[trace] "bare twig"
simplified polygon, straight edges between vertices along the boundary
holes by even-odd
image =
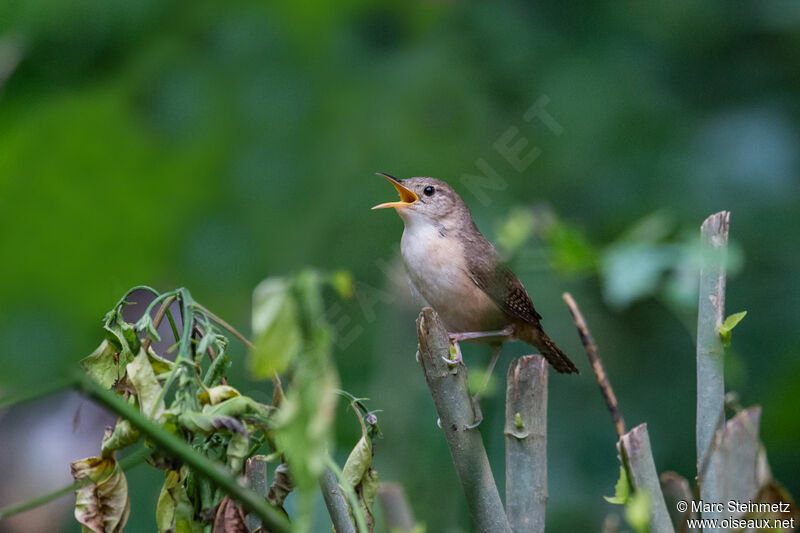
[[[722,502],[721,495],[716,491],[714,483],[705,483],[706,477],[716,478],[719,473],[712,471],[715,467],[710,458],[715,434],[724,424],[724,370],[723,361],[724,349],[718,333],[724,314],[725,286],[725,272],[724,257],[728,240],[730,213],[724,210],[707,218],[701,226],[702,265],[700,273],[697,339],[697,388],[696,439],[698,474],[697,480],[702,500],[710,502]]]
[[[634,488],[638,491],[645,491],[650,495],[651,508],[650,531],[654,533],[674,533],[674,528],[663,497],[659,478],[652,455],[647,426],[644,422],[621,437],[618,446],[621,456],[625,458]]]
[[[543,532],[545,528],[545,506],[548,497],[546,451],[548,363],[541,355],[529,355],[513,361],[509,367],[507,379],[505,435],[506,439],[506,501],[508,521],[514,533],[532,533]]]
[[[626,428],[624,420],[619,409],[618,403],[615,395],[598,354],[597,346],[587,326],[583,316],[577,304],[570,293],[564,293],[562,297],[566,303],[572,315],[580,337],[596,377],[604,399],[613,421],[618,437],[622,437],[626,432]]]
[[[434,310],[425,307],[417,320],[420,358],[425,376],[433,398],[450,451],[469,509],[478,531],[489,533],[511,532],[489,464],[487,455],[479,432],[472,425],[476,418],[467,385],[466,370],[463,364],[450,364],[444,360],[449,357],[450,344],[448,333]]]
[[[411,509],[408,503],[402,486],[394,483],[381,483],[378,490],[377,497],[383,512],[384,520],[388,529],[393,532],[404,533],[411,533],[415,527],[415,520]]]
[[[355,527],[350,517],[348,507],[335,473],[330,468],[326,468],[320,478],[320,486],[325,503],[332,521],[335,533],[355,533]]]
[[[230,324],[197,302],[193,302],[195,306],[210,319],[216,322],[225,329],[235,336],[251,350],[255,348],[254,344],[245,336]],[[277,406],[276,401],[284,396],[281,380],[277,373],[274,373],[272,377],[274,386],[273,403]]]

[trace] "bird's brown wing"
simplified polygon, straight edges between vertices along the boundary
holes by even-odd
[[[467,258],[467,266],[469,270],[469,274],[474,283],[488,295],[498,307],[511,316],[536,326],[540,324],[541,316],[535,309],[532,302],[523,285],[510,269],[501,263],[494,253],[488,255],[481,254]]]

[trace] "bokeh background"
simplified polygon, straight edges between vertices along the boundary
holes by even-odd
[[[396,194],[374,171],[445,178],[461,192],[481,229],[502,248],[530,292],[550,334],[579,363],[580,376],[551,375],[549,414],[550,531],[597,531],[606,514],[620,511],[601,497],[612,493],[618,470],[613,429],[560,294],[570,290],[582,305],[629,425],[648,422],[658,469],[694,476],[696,238],[701,220],[720,209],[732,210],[732,261],[726,311],[748,310],[727,356],[727,386],[743,405],[763,405],[762,434],[776,478],[800,495],[800,421],[796,388],[800,380],[800,245],[800,5],[792,1],[615,3],[337,2],[233,2],[4,0],[0,6],[0,390],[54,379],[95,348],[101,338],[100,319],[126,289],[143,282],[163,290],[186,285],[200,302],[248,332],[251,290],[261,279],[307,267],[353,272],[357,298],[330,306],[340,337],[335,356],[344,389],[370,398],[384,431],[375,456],[381,478],[404,484],[418,520],[437,532],[471,531],[471,525],[415,354],[415,307],[408,299],[397,254],[403,224],[394,213],[368,210]],[[97,419],[88,405],[73,428],[78,399],[60,395],[0,414],[0,506],[25,499],[68,483],[68,461],[97,452]],[[505,348],[492,395],[484,401],[484,437],[500,487],[503,483],[502,391],[507,363],[527,349],[518,343]],[[134,510],[127,531],[152,531],[161,473],[141,466],[129,473]],[[0,525],[0,531],[76,531],[69,497]],[[359,433],[344,405],[338,411],[337,458],[342,460]],[[233,379],[254,396],[270,387],[246,377],[243,347],[237,346]],[[498,147],[524,140],[525,164],[511,164]],[[486,364],[488,349],[470,345],[465,354],[473,369]],[[525,115],[538,102],[550,121]]]

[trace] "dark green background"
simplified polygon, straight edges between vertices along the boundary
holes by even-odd
[[[446,178],[463,194],[482,230],[494,240],[512,209],[535,208],[537,226],[513,261],[552,337],[579,363],[580,377],[550,374],[548,522],[552,531],[597,531],[605,514],[620,510],[601,499],[612,492],[618,471],[613,430],[560,294],[570,290],[584,307],[629,426],[648,421],[657,467],[694,477],[694,315],[691,268],[676,294],[672,282],[684,272],[674,262],[709,213],[730,208],[738,268],[729,281],[727,311],[747,310],[728,356],[728,388],[739,392],[742,405],[763,404],[762,434],[775,474],[796,494],[800,493],[800,426],[795,389],[800,377],[799,188],[800,162],[800,9],[795,2],[524,3],[396,2],[228,2],[122,1],[5,0],[0,5],[0,75],[20,61],[0,90],[0,369],[0,387],[52,379],[98,345],[102,314],[132,285],[145,283],[163,290],[184,285],[206,306],[248,331],[251,289],[262,279],[308,266],[352,271],[359,297],[331,313],[343,336],[364,330],[335,354],[343,386],[383,411],[375,463],[383,479],[403,483],[419,520],[431,531],[470,531],[470,522],[415,354],[415,308],[406,302],[404,281],[386,279],[384,265],[395,265],[402,224],[393,213],[368,210],[396,193],[373,172]],[[134,506],[128,532],[151,531],[160,474],[141,467],[130,474]],[[484,401],[484,438],[501,488],[503,467],[502,402],[496,395]],[[517,172],[492,146],[512,125],[542,153],[524,172]],[[472,195],[462,180],[482,157],[502,178],[503,188]],[[562,133],[523,119],[524,112],[543,95]],[[3,491],[4,504],[63,484],[67,465],[53,470],[51,484]],[[339,409],[338,458],[358,437],[352,416]],[[623,288],[642,276],[649,281],[628,300],[609,281],[616,274]],[[505,349],[499,368],[499,390],[509,359],[527,351],[518,343]],[[638,252],[619,271],[608,266],[618,250]],[[466,348],[472,366],[485,364],[486,348]],[[242,388],[255,396],[269,385],[248,381]],[[654,214],[645,229],[624,237],[643,218]],[[239,362],[233,378],[244,383],[244,364]]]

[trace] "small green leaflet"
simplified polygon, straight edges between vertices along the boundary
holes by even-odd
[[[733,328],[747,315],[747,310],[728,316],[719,328],[719,335],[725,347],[729,347],[731,343],[731,336]]]
[[[625,504],[628,502],[629,490],[629,484],[626,471],[624,467],[620,465],[620,476],[615,486],[615,495],[611,497],[604,496],[604,499],[610,503],[615,504]]]
[[[299,354],[302,348],[302,339],[298,313],[298,305],[293,293],[290,280],[282,278],[269,278],[258,285],[253,294],[253,309],[252,326],[255,336],[254,349],[250,352],[249,363],[252,374],[257,378],[271,378],[273,374],[285,371],[291,360]]]
[[[650,529],[651,501],[649,493],[643,490],[639,490],[631,496],[625,509],[625,517],[627,521],[634,529],[638,533],[648,533]]]

